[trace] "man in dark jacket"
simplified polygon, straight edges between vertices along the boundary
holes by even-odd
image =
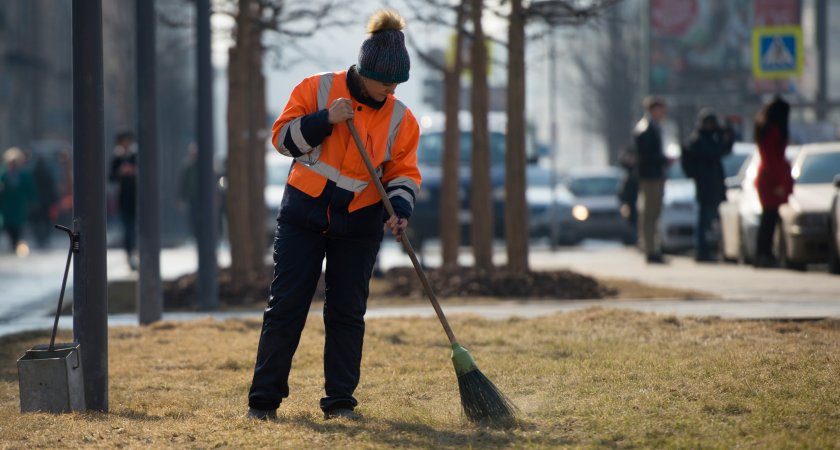
[[[734,133],[729,129],[722,129],[719,125],[717,117],[711,109],[705,108],[699,113],[696,127],[685,146],[685,151],[682,157],[683,166],[687,175],[694,179],[696,188],[696,198],[698,205],[698,219],[695,234],[695,257],[697,261],[714,261],[717,259],[711,254],[708,244],[707,235],[712,223],[718,215],[718,206],[725,197],[724,169],[721,161],[724,156],[731,153],[734,140]]]
[[[639,180],[639,196],[638,203],[640,236],[648,263],[664,263],[658,235],[658,222],[661,211],[664,192],[665,177],[668,160],[664,153],[661,127],[660,123],[666,117],[667,107],[664,101],[658,98],[649,97],[644,100],[645,115],[637,124],[634,130],[634,140],[637,152],[637,168]]]

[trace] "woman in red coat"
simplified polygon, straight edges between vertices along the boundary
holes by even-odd
[[[757,249],[755,261],[756,267],[770,267],[776,265],[772,250],[774,232],[779,220],[778,208],[786,202],[793,189],[793,181],[790,164],[785,157],[785,151],[788,141],[788,122],[790,107],[788,103],[777,97],[758,112],[755,121],[755,137],[761,158],[755,182],[762,208],[761,216],[757,239]]]

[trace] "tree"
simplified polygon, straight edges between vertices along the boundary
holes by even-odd
[[[507,119],[505,165],[505,228],[508,269],[516,273],[526,273],[528,269],[528,210],[525,196],[526,174],[525,119],[525,64],[524,60],[525,44],[525,12],[523,8],[522,0],[511,0],[511,9],[509,17],[508,52]]]
[[[471,58],[472,92],[471,99],[472,121],[472,153],[470,205],[471,209],[471,233],[475,267],[481,270],[492,270],[493,209],[491,193],[488,117],[487,52],[482,23],[483,0],[472,0],[470,12],[473,26],[473,33],[471,45]]]
[[[343,0],[234,0],[218,2],[218,10],[233,17],[235,21],[234,43],[229,52],[228,84],[228,146],[227,171],[228,188],[226,202],[231,253],[231,270],[232,282],[235,287],[245,286],[251,283],[263,267],[265,207],[263,196],[266,181],[265,164],[265,142],[269,136],[265,99],[265,80],[262,70],[265,51],[272,48],[263,45],[264,32],[271,32],[281,37],[281,45],[287,45],[295,39],[309,36],[325,27],[343,24],[339,21],[327,22],[327,18],[335,12],[345,10]],[[279,56],[280,45],[274,48]]]
[[[459,175],[460,153],[460,128],[459,119],[461,91],[461,78],[464,68],[464,46],[466,33],[465,26],[467,15],[467,0],[460,0],[453,5],[444,1],[432,0],[408,0],[408,4],[414,13],[413,22],[438,25],[453,29],[455,36],[454,46],[451,59],[438,57],[434,52],[419,49],[409,33],[407,41],[428,67],[439,72],[443,75],[445,125],[439,212],[439,222],[442,253],[442,267],[453,268],[458,266],[458,253],[460,241],[460,228],[457,213],[461,208],[459,195],[460,185]],[[439,12],[449,9],[455,12],[455,24],[447,22]]]
[[[599,133],[607,144],[609,163],[616,163],[619,154],[630,142],[629,126],[616,126],[616,124],[631,124],[636,116],[639,99],[638,83],[640,47],[640,36],[635,27],[627,26],[628,19],[638,14],[638,10],[628,3],[619,8],[613,8],[605,15],[606,27],[595,31],[599,35],[587,54],[577,54],[573,60],[583,76],[585,91],[591,94],[592,101],[584,102],[584,110],[592,120],[587,121],[591,131]]]

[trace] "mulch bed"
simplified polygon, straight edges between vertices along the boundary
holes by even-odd
[[[436,295],[443,297],[465,297],[469,296],[511,298],[593,299],[599,299],[615,294],[612,290],[605,287],[593,278],[566,270],[556,271],[531,271],[525,274],[516,274],[502,267],[491,271],[483,271],[468,267],[461,267],[454,269],[430,269],[425,272]],[[401,296],[425,296],[420,282],[412,267],[398,267],[386,271],[385,278],[392,284],[388,295]]]
[[[602,285],[594,278],[569,271],[532,271],[522,275],[513,273],[502,267],[486,272],[469,267],[462,267],[455,269],[427,269],[426,274],[437,296],[442,298],[450,297],[540,298],[563,299],[600,299],[616,294],[613,290]],[[225,306],[240,307],[257,305],[264,306],[268,298],[272,271],[268,266],[255,281],[246,286],[235,288],[231,282],[230,269],[219,269],[219,291],[220,303]],[[191,273],[163,283],[164,306],[168,310],[188,310],[197,308],[196,287],[197,273]],[[420,282],[412,267],[389,268],[382,278],[389,284],[383,295],[395,297],[426,297]],[[314,298],[324,299],[323,275],[318,284]]]
[[[271,266],[267,266],[265,270],[261,270],[257,279],[246,286],[235,288],[232,281],[230,268],[221,268],[218,273],[219,287],[219,300],[222,305],[235,307],[256,305],[264,307],[268,299],[273,273]],[[190,273],[171,281],[163,282],[164,307],[168,310],[176,310],[193,309],[198,307],[196,292],[197,273]],[[324,292],[323,279],[320,279],[316,290],[314,298],[323,298]]]

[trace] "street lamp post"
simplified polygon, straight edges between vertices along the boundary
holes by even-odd
[[[101,0],[72,0],[73,115],[73,200],[74,230],[79,233],[80,251],[74,261],[73,300],[73,323],[74,339],[80,343],[86,407],[91,410],[108,412],[107,288],[105,210],[105,170],[104,157],[102,20]]]
[[[218,189],[214,175],[213,104],[212,82],[213,78],[211,54],[210,0],[196,0],[197,16],[197,125],[198,163],[199,179],[200,225],[198,229],[198,285],[197,293],[199,307],[203,310],[215,310],[219,303],[218,292],[216,246],[218,237]]]
[[[144,325],[159,321],[162,317],[163,303],[160,270],[160,206],[159,155],[157,125],[156,103],[155,0],[136,0],[137,86],[138,110],[138,157],[139,161],[138,184],[138,225],[139,244],[138,248],[140,260],[138,290],[139,303],[138,307],[139,323]]]

